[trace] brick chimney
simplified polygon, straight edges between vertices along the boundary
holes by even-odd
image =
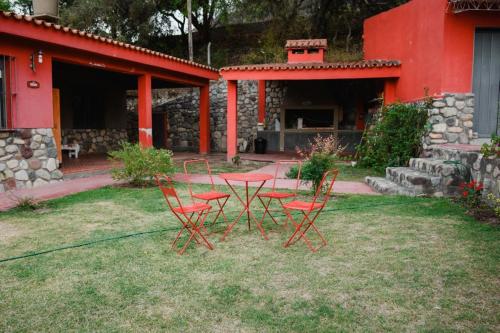
[[[321,63],[325,62],[326,53],[327,47],[327,39],[309,39],[307,40],[287,40],[285,48],[288,54],[288,63]]]

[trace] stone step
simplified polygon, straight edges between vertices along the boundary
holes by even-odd
[[[366,177],[365,182],[374,190],[379,193],[386,194],[395,195],[416,196],[424,194],[414,189],[407,188],[399,185],[385,178],[379,177]]]
[[[456,165],[448,163],[444,159],[422,158],[411,158],[409,163],[409,167],[414,170],[423,172],[428,174],[432,176],[439,176],[443,177],[452,176],[460,176],[460,172],[457,168]]]
[[[439,176],[432,176],[427,173],[419,171],[406,167],[387,167],[386,170],[386,179],[391,181],[403,187],[410,189],[414,191],[418,194],[419,193],[427,195],[439,195],[440,190],[441,186],[441,182],[442,178]]]

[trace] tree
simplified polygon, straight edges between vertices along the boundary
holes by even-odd
[[[0,10],[5,11],[9,11],[11,10],[9,1],[7,0],[0,0]]]

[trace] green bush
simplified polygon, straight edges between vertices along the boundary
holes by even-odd
[[[388,167],[393,166],[406,166],[411,158],[419,155],[422,148],[422,137],[427,130],[428,119],[427,104],[406,104],[396,103],[384,107],[382,111],[375,115],[373,122],[364,133],[362,142],[357,146],[358,164],[363,167],[370,167],[377,171],[382,172]]]
[[[330,169],[334,168],[335,164],[335,155],[323,153],[315,152],[310,155],[308,159],[303,162],[301,173],[301,179],[304,180],[311,181],[313,186],[312,185],[312,189],[315,193],[320,183],[324,173]],[[289,178],[297,178],[298,168],[295,166],[290,169],[286,175]]]
[[[109,153],[111,160],[124,163],[122,167],[112,169],[112,178],[118,180],[125,180],[135,186],[142,186],[150,184],[155,174],[159,173],[168,174],[172,173],[174,169],[172,159],[172,152],[164,149],[147,148],[143,148],[138,144],[133,144],[126,142],[121,142],[121,149]]]

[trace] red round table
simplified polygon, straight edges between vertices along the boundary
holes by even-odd
[[[247,213],[247,220],[249,229],[250,231],[250,217],[255,222],[262,235],[266,240],[268,239],[262,227],[250,210],[250,205],[253,200],[256,196],[267,180],[270,180],[274,178],[274,176],[270,174],[260,173],[223,173],[218,176],[224,180],[240,202],[241,202],[244,208],[240,213],[234,222],[231,223],[227,228],[221,240],[224,240],[227,235],[239,221],[245,212]],[[231,184],[230,181],[239,182],[244,182],[245,186],[246,200],[243,200]],[[253,195],[249,198],[249,183],[260,183]]]

